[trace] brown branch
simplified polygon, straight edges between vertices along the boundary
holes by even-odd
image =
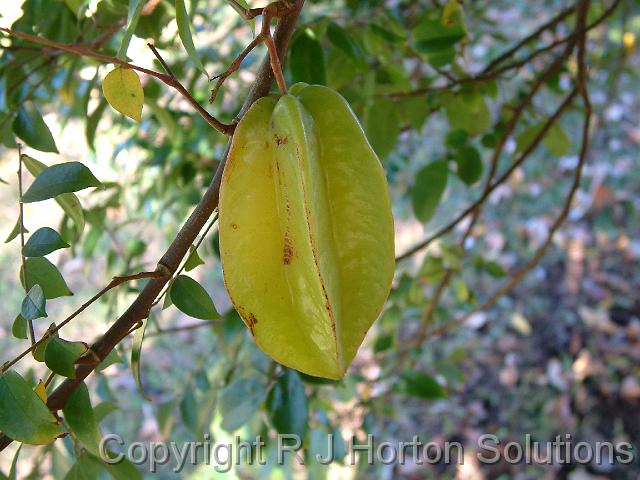
[[[577,58],[578,70],[576,82],[576,91],[580,93],[584,109],[584,116],[581,146],[578,163],[574,172],[573,182],[568,193],[561,212],[550,228],[544,242],[535,254],[521,269],[516,272],[504,286],[495,292],[481,304],[462,316],[425,335],[427,337],[441,335],[456,326],[463,324],[473,314],[490,308],[501,298],[513,290],[532,269],[539,264],[552,242],[555,234],[564,223],[570,211],[573,200],[581,182],[583,169],[585,164],[589,148],[589,139],[592,111],[587,84],[587,68],[585,59],[586,51],[586,31],[585,27],[590,0],[579,0],[577,11],[577,30],[581,32],[578,36],[578,49]]]
[[[212,181],[198,204],[163,256],[158,263],[158,271],[164,275],[168,273],[173,274],[198,234],[212,214],[218,204],[219,191],[221,178],[230,144],[218,168]],[[169,279],[164,276],[149,281],[142,291],[129,307],[91,348],[98,359],[103,360],[128,333],[136,324],[146,318],[153,302]],[[74,379],[66,379],[49,395],[47,404],[51,410],[57,410],[63,407],[71,393],[91,374],[97,365],[77,365]],[[305,0],[296,0],[291,10],[282,17],[275,30],[274,39],[279,58],[283,59]],[[241,118],[254,101],[269,94],[274,78],[269,58],[263,62],[241,110],[237,118]],[[13,440],[3,434],[0,438],[0,451],[7,447]]]
[[[535,96],[545,82],[560,69],[572,52],[575,44],[571,42],[564,51],[536,80],[526,96],[516,107],[506,126],[504,131],[493,153],[489,170],[483,189],[484,194],[490,189],[497,172],[498,163],[508,139],[513,133],[526,109],[531,105]],[[418,344],[425,340],[427,332],[427,327],[432,321],[435,312],[441,298],[453,275],[453,269],[448,269],[440,281],[422,317],[418,333]],[[470,221],[458,244],[463,248],[467,239],[471,234],[486,202],[484,202],[477,205],[472,212]]]
[[[208,124],[221,133],[231,136],[235,127],[232,123],[228,125],[219,121],[203,108],[188,91],[175,77],[132,64],[115,57],[98,53],[84,46],[69,44],[64,44],[40,37],[9,29],[0,27],[1,31],[11,36],[35,43],[47,46],[56,50],[60,50],[78,55],[92,58],[107,63],[112,63],[122,67],[129,68],[154,77],[178,91]]]
[[[589,31],[595,28],[599,25],[615,11],[622,0],[614,0],[612,4],[595,20],[590,24],[581,28],[567,36],[550,43],[532,52],[525,57],[503,66],[497,69],[487,70],[487,68],[483,69],[480,73],[456,80],[440,87],[427,87],[405,92],[388,93],[383,95],[393,100],[409,97],[420,96],[430,93],[436,93],[449,90],[457,86],[472,83],[489,81],[498,78],[503,74],[511,70],[516,70],[530,63],[539,56],[567,43],[575,42],[580,35]]]
[[[223,320],[217,319],[215,320],[203,321],[195,323],[182,326],[170,327],[157,330],[146,334],[146,337],[156,336],[168,333],[174,333],[193,330],[198,329],[202,327],[214,325],[219,323]]]
[[[498,65],[511,57],[527,44],[541,36],[542,33],[553,28],[571,14],[575,11],[575,6],[571,6],[559,13],[546,23],[541,26],[529,35],[525,37],[516,44],[490,62],[481,72],[485,74],[493,70]]]
[[[0,374],[5,372],[37,347],[46,342],[51,336],[62,328],[110,290],[126,282],[138,279],[151,278],[162,278],[164,274],[157,272],[142,272],[140,273],[131,275],[114,277],[108,285],[101,290],[89,300],[82,305],[74,312],[58,325],[54,328],[50,329],[41,339],[32,343],[31,347],[27,349],[10,361],[7,362],[0,367]]]

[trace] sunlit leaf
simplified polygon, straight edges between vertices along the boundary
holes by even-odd
[[[144,100],[144,93],[140,79],[137,73],[131,69],[121,67],[117,67],[108,73],[104,79],[102,84],[104,96],[107,101],[115,110],[132,119],[139,122],[141,119],[142,108]]]

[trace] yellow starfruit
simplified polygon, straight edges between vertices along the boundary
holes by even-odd
[[[263,351],[281,364],[311,375],[336,379],[342,377],[388,297],[395,267],[393,219],[384,171],[349,104],[336,92],[324,86],[297,84],[277,100],[268,96],[255,102],[237,126],[222,179],[219,208],[220,249],[225,285],[235,307]]]

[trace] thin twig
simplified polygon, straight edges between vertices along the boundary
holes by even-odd
[[[221,177],[226,161],[226,152],[213,179],[200,201],[163,256],[158,263],[158,271],[164,274],[175,272],[198,234],[217,207]],[[104,359],[126,335],[132,327],[147,316],[153,302],[170,278],[164,277],[151,279],[129,307],[112,325],[103,336],[92,345],[90,349],[99,359]],[[52,410],[57,410],[63,407],[71,394],[95,368],[93,364],[77,365],[74,378],[65,378],[48,397],[47,406]],[[278,52],[279,58],[283,59],[305,0],[296,0],[290,11],[282,17],[276,28],[274,39]],[[262,65],[237,118],[241,117],[256,100],[269,94],[274,78],[269,58]],[[0,433],[0,452],[12,443],[13,439]]]
[[[64,44],[47,39],[1,27],[0,30],[9,35],[28,41],[71,53],[96,59],[106,63],[111,63],[138,71],[154,77],[178,91],[207,123],[220,132],[226,135],[232,135],[235,128],[234,124],[225,124],[219,121],[203,108],[180,82],[169,74],[165,74],[144,68],[127,62],[116,57],[101,54],[86,47],[69,44]]]
[[[501,54],[488,64],[481,72],[485,74],[493,70],[498,65],[514,55],[519,50],[532,41],[540,37],[542,33],[553,28],[571,14],[575,11],[575,6],[572,5],[559,13],[546,23],[541,26],[529,35],[520,40],[518,43]]]
[[[142,272],[140,273],[131,275],[114,277],[111,282],[58,325],[54,328],[50,330],[39,340],[35,342],[27,349],[10,361],[7,362],[0,367],[0,374],[6,371],[31,352],[40,345],[46,342],[51,336],[62,328],[110,290],[126,282],[139,279],[149,278],[158,279],[163,278],[163,274],[158,272]]]
[[[155,330],[157,331],[147,333],[146,335],[147,337],[156,336],[169,333],[174,333],[193,330],[198,329],[202,327],[214,325],[219,323],[222,321],[219,319],[214,319],[216,320],[203,321],[195,323],[182,326],[171,327]]]
[[[156,300],[153,302],[152,307],[156,306],[168,292],[176,278],[181,274],[185,267],[190,255],[186,255],[180,267],[173,276],[164,289],[158,296]],[[217,220],[218,216],[217,212],[216,212],[208,226],[205,229],[198,241],[194,245],[194,252],[197,252],[197,250],[206,236]],[[158,330],[162,330],[159,327]]]

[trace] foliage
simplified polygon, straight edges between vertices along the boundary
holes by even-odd
[[[0,47],[0,137],[4,161],[18,167],[18,178],[2,177],[15,194],[5,248],[16,252],[14,309],[6,312],[13,321],[8,351],[25,353],[7,358],[0,377],[0,444],[6,453],[12,440],[42,447],[23,447],[4,465],[10,476],[29,453],[37,479],[48,464],[54,478],[135,478],[141,474],[128,462],[113,465],[100,458],[98,446],[105,430],[113,431],[135,441],[143,418],[152,418],[157,437],[169,441],[202,439],[204,433],[223,441],[235,434],[246,440],[279,432],[300,434],[311,478],[327,477],[329,471],[311,460],[314,453],[325,453],[329,433],[340,464],[346,456],[344,439],[379,432],[403,437],[402,408],[433,406],[444,430],[454,395],[463,391],[469,346],[431,341],[453,332],[464,333],[482,313],[515,296],[513,289],[534,270],[551,245],[579,195],[589,138],[601,112],[593,114],[591,88],[611,85],[611,97],[620,78],[638,78],[626,65],[635,54],[639,12],[631,0],[545,2],[545,16],[530,2],[398,1],[294,1],[265,10],[250,2],[142,0],[24,0],[11,25],[5,21]],[[224,164],[227,141],[244,102],[265,80],[259,61],[266,50],[242,51],[252,42],[269,44],[270,37],[252,20],[272,15],[280,30],[274,36],[288,86],[298,81],[328,85],[346,97],[385,167],[393,200],[397,234],[409,224],[425,234],[415,245],[397,236],[398,265],[390,298],[352,369],[339,382],[313,378],[275,364],[255,344],[223,293],[216,218],[218,167]],[[482,217],[491,209],[500,220],[511,213],[499,200],[505,189],[535,188],[545,192],[532,202],[546,214],[544,235],[536,242],[524,242],[515,221],[501,223],[512,255],[498,255]],[[268,478],[298,470],[293,455],[283,465],[260,466],[244,458],[237,474]],[[96,308],[109,327],[93,322],[98,340],[65,327],[78,316],[92,317]],[[132,370],[137,396],[122,395],[115,378]],[[53,198],[61,220],[28,216]],[[211,72],[220,73],[221,90],[209,107]],[[514,317],[511,328],[532,334],[525,317]],[[500,9],[515,12],[518,27],[500,20]],[[87,289],[97,272],[106,288]],[[81,271],[64,268],[75,258],[84,261]],[[296,25],[287,48],[287,21]],[[360,474],[382,467],[358,464]],[[264,457],[275,458],[274,444],[268,444]],[[185,324],[178,311],[201,321]],[[551,436],[553,426],[539,434]]]

